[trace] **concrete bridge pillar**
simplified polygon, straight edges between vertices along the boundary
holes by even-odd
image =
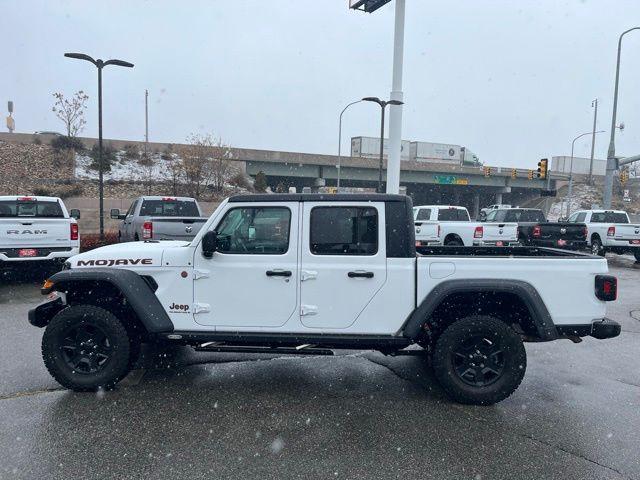
[[[480,209],[480,194],[478,193],[474,193],[473,196],[473,204],[472,211],[471,215],[474,220],[478,217]]]
[[[495,204],[502,204],[503,199],[503,195],[502,192],[498,192],[496,193],[495,194]]]

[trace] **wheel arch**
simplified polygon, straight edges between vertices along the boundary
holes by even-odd
[[[438,309],[446,306],[452,301],[457,303],[458,308],[457,312],[468,311],[473,308],[473,303],[468,303],[470,298],[482,302],[488,299],[494,304],[509,299],[516,299],[520,307],[524,308],[532,325],[526,325],[527,319],[518,318],[518,322],[526,334],[528,329],[533,329],[533,334],[540,340],[546,341],[558,338],[557,331],[546,306],[536,289],[528,282],[517,280],[493,279],[471,279],[469,280],[448,280],[437,285],[411,314],[405,322],[402,331],[405,336],[415,341],[421,337],[425,326],[431,328],[434,324],[434,314],[438,314]],[[481,314],[492,314],[491,308]],[[464,299],[464,303],[456,302],[459,298]]]
[[[460,242],[463,246],[464,244],[464,242],[459,234],[455,233],[452,232],[452,233],[447,234],[443,242],[446,244],[447,241],[451,241],[454,240]]]
[[[68,297],[76,292],[82,299],[84,295],[90,300],[98,299],[115,295],[120,296],[125,300],[126,305],[148,333],[164,333],[173,331],[173,324],[153,290],[152,283],[133,271],[121,269],[97,268],[96,269],[66,270],[54,274],[49,280],[53,283],[49,288],[41,290],[44,295],[53,291],[64,292]],[[51,309],[47,315],[44,310],[38,319],[39,326],[45,326],[52,317],[57,313],[56,309]],[[101,306],[110,310],[113,305],[106,304]]]

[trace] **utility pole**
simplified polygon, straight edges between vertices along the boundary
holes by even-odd
[[[148,127],[148,90],[145,89],[145,144],[144,148],[145,158],[147,157],[148,153],[148,144],[149,140]]]
[[[589,177],[588,180],[590,186],[593,182],[593,166],[594,160],[595,138],[596,126],[598,107],[598,100],[597,98],[592,101],[592,107],[594,107],[594,113],[592,133],[592,139],[590,159]]]
[[[403,72],[404,37],[405,15],[405,0],[396,0],[395,9],[394,48],[393,61],[392,90],[390,94],[390,100],[399,102],[398,104],[394,104],[390,107],[389,128],[389,145],[387,171],[387,179],[386,192],[397,194],[399,190],[401,163],[401,149],[403,102],[402,80]]]

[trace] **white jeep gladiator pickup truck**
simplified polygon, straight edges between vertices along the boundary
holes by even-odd
[[[518,224],[514,222],[471,222],[467,208],[460,206],[436,205],[425,205],[413,207],[416,241],[418,246],[442,245],[449,246],[518,246]]]
[[[62,264],[66,259],[79,253],[80,241],[77,220],[80,216],[79,210],[72,209],[70,214],[61,199],[56,197],[36,196],[0,196],[0,265],[7,266],[17,266],[35,262],[58,262]]]
[[[486,405],[501,401],[515,391],[525,374],[526,356],[523,341],[546,341],[567,338],[579,343],[581,337],[610,338],[620,334],[620,325],[605,317],[606,302],[616,299],[618,281],[608,273],[606,260],[586,254],[531,247],[427,247],[416,250],[411,200],[407,196],[378,194],[264,194],[232,197],[222,202],[192,242],[170,241],[139,242],[106,246],[71,258],[67,269],[53,275],[42,287],[49,300],[28,312],[31,325],[46,328],[42,341],[43,363],[62,386],[78,391],[111,388],[131,370],[142,342],[172,343],[195,346],[198,350],[329,355],[336,349],[374,349],[388,355],[420,354],[429,356],[438,382],[455,401]]]
[[[640,224],[631,224],[628,215],[625,211],[615,210],[585,210],[572,213],[567,222],[574,223],[585,223],[587,228],[587,244],[592,254],[604,256],[607,252],[622,254],[633,254],[636,260],[640,262]]]

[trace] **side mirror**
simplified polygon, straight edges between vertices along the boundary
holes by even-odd
[[[204,257],[208,258],[212,257],[217,248],[217,232],[213,231],[207,231],[203,237],[202,242],[202,253]]]
[[[70,216],[75,219],[77,220],[80,219],[81,215],[80,210],[78,209],[71,209],[70,212]]]
[[[116,208],[110,210],[110,218],[113,219],[117,220],[124,219],[125,215],[121,215],[120,212],[120,210]]]

